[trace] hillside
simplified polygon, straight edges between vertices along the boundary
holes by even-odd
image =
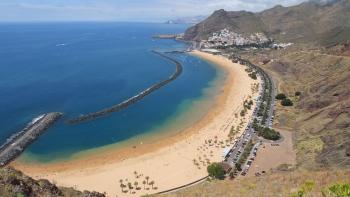
[[[329,197],[345,197],[347,196],[336,195],[328,189],[334,186],[349,182],[350,171],[320,171],[315,173],[311,173],[306,171],[301,172],[279,171],[258,178],[254,177],[246,177],[242,179],[219,181],[208,181],[189,188],[178,191],[178,192],[161,195],[159,196],[174,197],[196,196],[205,197],[215,197],[219,196],[232,197],[240,197],[244,196],[255,197],[267,197],[282,196],[303,197],[310,196],[314,197],[318,196]]]
[[[306,169],[335,168],[350,169],[350,71],[350,57],[344,56],[340,56],[327,53],[329,51],[310,50],[295,46],[287,50],[281,50],[265,52],[261,52],[258,54],[241,54],[253,61],[260,62],[267,58],[275,60],[263,66],[267,70],[272,74],[275,81],[277,82],[279,91],[289,95],[295,101],[295,107],[291,108],[278,107],[276,115],[276,127],[288,128],[296,133],[296,143],[298,166]],[[298,91],[302,93],[300,97],[295,97],[294,93]]]
[[[207,39],[212,33],[219,31],[225,27],[232,31],[243,34],[249,34],[259,32],[264,32],[276,40],[286,42],[302,42],[315,43],[321,45],[333,45],[342,42],[349,41],[350,23],[350,0],[339,0],[332,3],[326,4],[315,3],[315,1],[306,2],[298,5],[289,7],[277,6],[267,10],[257,13],[242,11],[230,11],[220,10],[216,11],[204,21],[188,29],[185,33],[185,39],[198,41],[203,39]]]
[[[349,173],[350,165],[350,61],[348,43],[330,48],[313,48],[303,45],[297,45],[281,50],[260,49],[252,50],[226,49],[225,53],[234,53],[260,66],[271,75],[277,86],[278,92],[286,94],[295,104],[291,107],[284,107],[277,103],[273,129],[291,131],[293,135],[294,147],[296,151],[296,165],[291,169],[287,170],[282,168],[283,164],[279,167],[270,169],[266,174],[258,177],[254,175],[231,180],[205,182],[195,186],[166,195],[171,197],[180,196],[293,196],[308,184],[312,185],[306,196],[348,196],[350,195],[336,195],[327,193],[330,186],[339,183],[347,183],[350,188],[350,179]],[[277,156],[272,152],[269,157],[273,158]],[[301,92],[301,96],[295,96],[295,92]]]
[[[60,197],[58,196],[67,197],[103,197],[106,195],[96,192],[89,192],[87,191],[81,192],[71,188],[58,187],[46,180],[35,180],[25,175],[18,171],[11,168],[0,168],[0,191],[1,197],[15,197],[13,196],[22,197]]]
[[[198,24],[188,29],[185,33],[184,38],[188,40],[196,40],[207,39],[209,35],[222,29],[226,28],[232,31],[243,34],[250,33],[265,31],[264,26],[260,18],[255,14],[251,12],[244,11],[234,12],[228,12],[222,9],[216,11],[210,16],[205,20]]]

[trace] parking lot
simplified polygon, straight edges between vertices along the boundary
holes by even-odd
[[[265,127],[272,128],[274,117],[275,105],[274,98],[276,90],[274,84],[269,75],[265,73],[262,69],[248,62],[244,64],[256,70],[257,70],[257,75],[262,81],[259,88],[259,95],[254,101],[256,104],[249,122],[243,133],[236,141],[233,146],[230,150],[225,157],[224,162],[228,163],[235,170],[237,162],[242,162],[240,160],[244,151],[250,151],[248,156],[244,162],[241,166],[242,171],[239,173],[243,176],[245,176],[252,165],[258,153],[258,149],[262,144],[262,142],[256,134],[256,132],[253,127],[253,121],[256,120],[260,125]],[[262,106],[270,104],[264,108],[263,108],[266,115],[265,120],[262,115],[258,113]],[[247,144],[253,141],[257,142],[253,146],[251,150],[247,150]]]

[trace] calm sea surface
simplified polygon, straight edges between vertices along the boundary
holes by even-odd
[[[152,49],[164,51],[179,50],[187,48],[186,44],[170,40],[154,40],[151,36],[155,34],[183,32],[187,27],[183,25],[149,24],[145,23],[60,23],[48,24],[42,23],[18,24],[0,24],[0,142],[2,143],[12,134],[22,129],[30,120],[43,113],[56,111],[65,113],[63,119],[52,127],[28,148],[23,156],[37,162],[48,162],[59,159],[67,159],[75,153],[124,141],[134,137],[154,132],[165,133],[168,126],[179,130],[198,120],[206,111],[208,106],[204,107],[197,102],[213,99],[217,80],[223,74],[212,65],[197,58],[184,54],[171,55],[183,63],[184,71],[179,78],[126,109],[92,121],[75,125],[66,125],[63,121],[83,114],[93,112],[118,103],[134,95],[153,84],[168,77],[174,72],[175,66],[170,62],[152,53]]]

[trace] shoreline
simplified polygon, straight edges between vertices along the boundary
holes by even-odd
[[[103,151],[97,155],[77,161],[65,162],[57,165],[53,164],[44,165],[24,165],[18,162],[12,162],[12,166],[35,178],[45,178],[57,182],[58,185],[65,186],[74,186],[82,190],[89,189],[104,192],[111,196],[120,195],[130,195],[127,193],[122,193],[118,181],[120,179],[131,181],[141,181],[140,186],[144,176],[150,176],[150,179],[155,181],[156,190],[148,190],[136,191],[138,195],[155,193],[185,184],[207,175],[205,162],[202,162],[203,166],[194,165],[194,160],[204,157],[203,152],[210,152],[211,156],[204,156],[211,162],[216,162],[221,161],[223,146],[207,147],[203,143],[208,139],[216,139],[222,141],[226,140],[231,126],[237,126],[242,123],[239,116],[237,119],[235,116],[243,107],[243,101],[249,96],[253,96],[251,88],[251,84],[258,81],[252,80],[245,71],[245,67],[234,63],[222,56],[216,56],[196,51],[191,54],[222,68],[228,73],[224,87],[220,87],[220,93],[215,99],[213,107],[206,113],[202,119],[190,127],[162,140],[131,149],[112,151]],[[248,117],[252,114],[249,110]],[[240,135],[242,129],[236,135]],[[248,121],[243,121],[243,125]],[[230,145],[226,142],[226,146]]]
[[[56,159],[46,162],[39,159],[35,159],[36,155],[29,153],[25,153],[14,162],[15,165],[26,166],[33,166],[40,165],[38,166],[69,165],[73,165],[77,162],[88,162],[92,160],[101,159],[101,162],[95,164],[110,162],[110,160],[106,161],[102,160],[107,156],[111,156],[110,152],[113,151],[116,161],[124,160],[128,158],[138,156],[153,151],[173,142],[175,137],[183,139],[194,133],[188,131],[194,129],[188,129],[194,125],[199,125],[202,120],[212,109],[221,95],[218,95],[222,90],[221,86],[224,86],[227,76],[227,70],[217,65],[211,64],[218,70],[218,75],[212,80],[210,82],[208,86],[201,91],[203,95],[192,100],[186,100],[182,103],[180,103],[179,107],[167,120],[144,133],[116,143],[110,144],[95,148],[88,149],[72,154],[68,158]],[[144,149],[137,152],[138,153],[130,153],[130,151],[134,151],[136,149]],[[194,120],[190,120],[193,116],[198,116]],[[199,108],[200,109],[205,112],[198,113]],[[163,140],[165,142],[156,142],[159,140]],[[97,154],[104,155],[96,157]],[[183,124],[180,126],[176,125],[178,124]],[[167,139],[171,137],[171,141]],[[185,108],[186,112],[183,111]]]

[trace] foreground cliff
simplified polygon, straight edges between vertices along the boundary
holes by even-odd
[[[18,171],[11,168],[5,167],[7,168],[0,168],[0,196],[5,197],[11,197],[15,196],[20,197],[56,197],[60,196],[65,197],[103,197],[106,195],[96,192],[90,192],[86,191],[82,192],[76,190],[72,188],[68,188],[58,187],[46,180],[35,180],[25,175]]]

